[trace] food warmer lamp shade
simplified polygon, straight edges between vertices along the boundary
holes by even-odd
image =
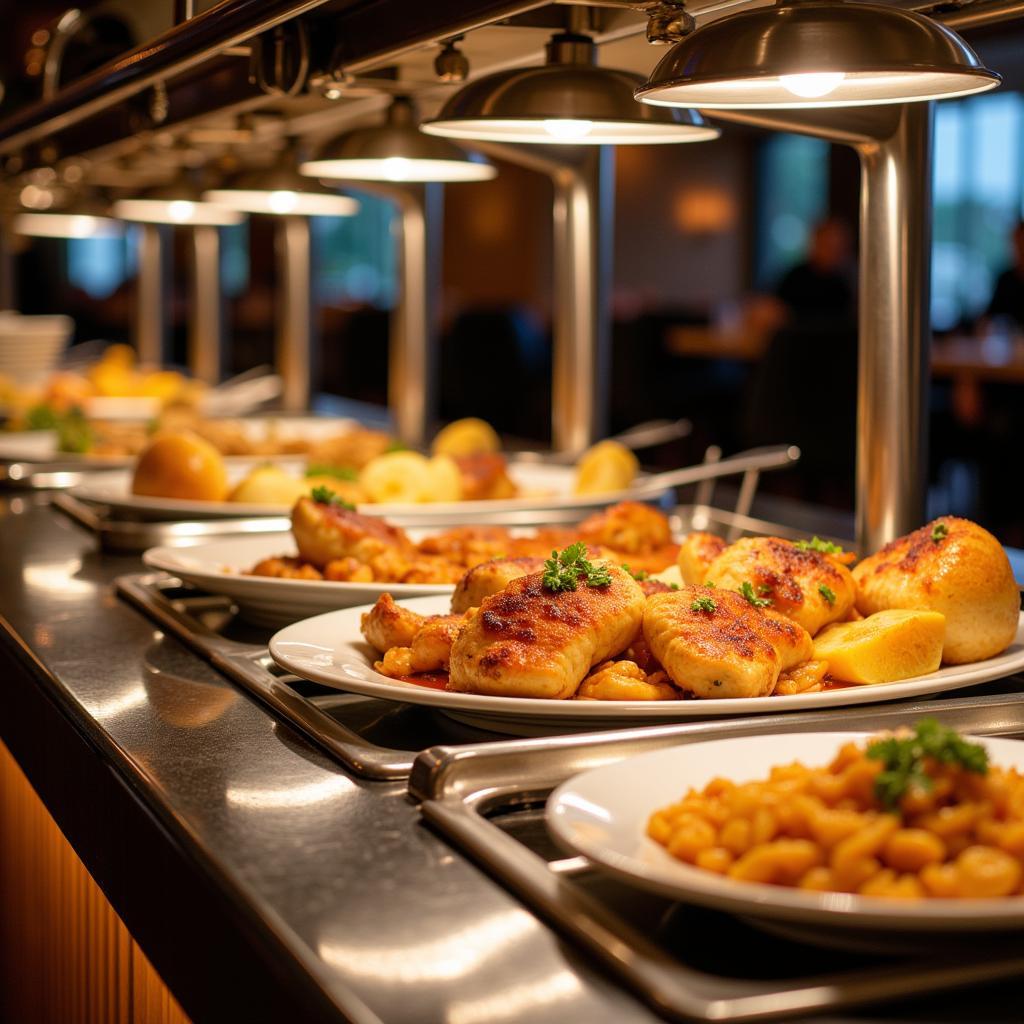
[[[315,159],[303,162],[299,168],[301,174],[324,179],[402,182],[460,182],[488,180],[496,176],[496,168],[479,155],[467,153],[447,140],[426,136],[418,129],[411,101],[398,97],[390,106],[385,124],[351,131],[332,141]]]
[[[305,216],[352,216],[359,212],[359,202],[355,199],[319,185],[292,168],[284,167],[270,170],[244,173],[203,194],[203,199],[222,207],[248,213],[282,216],[292,215]]]
[[[109,217],[68,211],[64,212],[30,212],[18,214],[13,218],[12,225],[15,233],[26,236],[77,239],[100,237],[117,237],[123,233],[123,225],[117,220]]]
[[[135,222],[192,226],[196,225],[225,226],[237,225],[245,219],[243,213],[204,200],[199,191],[188,186],[174,185],[149,191],[139,196],[117,200],[112,207],[113,214],[121,219]]]
[[[775,5],[724,17],[698,28],[670,49],[635,95],[646,104],[694,106],[711,109],[838,107],[923,101],[967,95],[996,87],[1002,78],[984,66],[973,50],[954,32],[922,14],[877,4],[831,0],[781,0]]]
[[[596,66],[594,42],[587,36],[565,33],[554,36],[547,46],[547,63],[542,66],[507,70],[479,78],[451,97],[436,117],[424,123],[421,130],[432,135],[488,141],[537,144],[657,144],[709,141],[721,134],[695,110],[662,108],[636,104],[633,93],[644,83],[640,75]]]

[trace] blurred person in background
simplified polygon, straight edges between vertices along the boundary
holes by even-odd
[[[986,315],[989,319],[1002,317],[1012,321],[1017,328],[1024,328],[1024,220],[1016,224],[1010,235],[1012,262],[999,276]]]
[[[782,278],[775,291],[776,296],[787,308],[793,320],[819,319],[840,320],[852,319],[855,312],[855,291],[853,267],[853,247],[850,229],[841,219],[830,217],[819,222],[813,227],[805,260],[791,268]]]

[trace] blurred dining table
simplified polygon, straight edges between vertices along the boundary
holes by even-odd
[[[965,382],[984,383],[989,382],[1024,383],[1024,335],[990,334],[980,335],[951,335],[935,337],[932,344],[931,365],[933,377]],[[665,337],[666,350],[674,355],[685,358],[718,359],[752,362],[761,358],[769,345],[769,336],[761,331],[742,328],[724,328],[713,325],[681,325],[667,329]]]

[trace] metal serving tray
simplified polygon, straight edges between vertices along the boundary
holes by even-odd
[[[407,778],[418,753],[443,744],[472,752],[496,744],[501,749],[544,749],[551,739],[512,741],[503,736],[462,724],[435,710],[338,692],[286,673],[274,663],[267,649],[268,632],[239,622],[228,599],[210,596],[160,572],[122,576],[116,582],[116,592],[204,658],[342,764],[351,773],[364,778],[382,780]],[[924,715],[953,716],[989,731],[1024,732],[1024,680],[1013,677],[971,689],[967,696],[728,719],[693,721],[682,724],[598,734],[589,733],[568,742],[570,750],[592,741],[604,752],[611,736],[644,737],[646,742],[672,742],[683,739],[825,729],[883,729]]]
[[[897,957],[891,952],[853,954],[800,944],[764,932],[738,918],[641,893],[596,871],[584,857],[561,858],[543,820],[544,801],[554,787],[578,772],[647,751],[706,738],[794,728],[829,728],[872,729],[909,723],[926,712],[959,729],[982,735],[1024,735],[1024,697],[1012,694],[760,719],[661,727],[604,734],[491,743],[485,746],[431,749],[416,758],[408,788],[427,822],[524,901],[527,907],[598,960],[602,966],[665,1018],[715,1022],[759,1021],[828,1013],[850,1006],[908,998],[1020,975],[1024,970],[1024,942],[1005,937],[972,936],[968,945]]]

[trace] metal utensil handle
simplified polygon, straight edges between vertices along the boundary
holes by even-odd
[[[752,449],[714,463],[705,462],[697,465],[654,474],[644,479],[644,487],[676,487],[721,477],[756,471],[762,471],[790,467],[800,459],[799,447],[788,445]]]
[[[266,649],[223,638],[181,609],[160,590],[161,586],[182,585],[176,579],[158,573],[121,576],[114,582],[117,592],[222,672],[339,761],[354,774],[372,780],[392,780],[405,778],[412,768],[413,753],[374,745],[327,714],[289,685],[290,676],[271,672],[272,659]]]

